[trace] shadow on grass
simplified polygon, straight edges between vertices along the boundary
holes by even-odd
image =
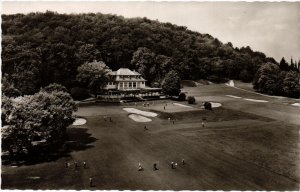
[[[63,157],[69,157],[71,152],[76,151],[80,151],[88,149],[94,147],[92,143],[96,141],[97,139],[91,136],[91,134],[87,132],[89,130],[86,128],[81,128],[69,127],[66,134],[65,141],[64,143],[59,145],[53,146],[43,150],[40,150],[37,152],[25,155],[21,155],[12,157],[10,157],[7,155],[2,154],[2,165],[14,165],[18,166],[23,165],[32,165],[47,162],[55,161]]]

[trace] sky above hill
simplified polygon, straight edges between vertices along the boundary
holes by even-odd
[[[55,11],[59,13],[82,13],[97,12],[121,15],[127,18],[138,17],[145,17],[163,22],[169,22],[177,25],[186,26],[190,29],[202,33],[207,33],[217,38],[224,43],[228,42],[232,42],[234,46],[240,47],[249,45],[253,50],[264,52],[267,56],[274,57],[278,62],[284,56],[288,62],[293,56],[294,60],[300,60],[300,2],[255,2],[250,3],[242,2],[152,2],[148,1],[140,2],[94,2],[90,1],[80,2],[81,1],[73,2],[69,1],[55,2],[36,1],[26,2],[7,1],[2,3],[2,14],[24,13],[35,12],[44,12],[47,10]]]

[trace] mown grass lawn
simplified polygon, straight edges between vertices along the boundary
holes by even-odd
[[[176,105],[172,112],[172,101],[167,101],[168,110],[163,110],[164,102],[157,102],[149,107],[143,107],[141,103],[137,107],[133,104],[119,105],[98,105],[80,106],[77,115],[87,118],[87,125],[68,127],[68,139],[67,144],[69,151],[58,158],[32,165],[25,165],[18,167],[13,167],[9,165],[2,165],[2,189],[89,189],[176,190],[299,190],[299,125],[295,119],[284,121],[285,117],[276,112],[280,106],[284,114],[290,114],[293,119],[294,107],[281,105],[279,100],[271,100],[267,103],[260,104],[237,100],[223,96],[230,93],[250,97],[254,96],[236,90],[232,91],[217,85],[208,85],[187,89],[187,92],[199,98],[215,99],[222,103],[223,107],[208,111],[199,109],[199,102],[192,110],[182,107],[182,113]],[[138,123],[128,118],[128,113],[121,109],[125,107],[135,107],[141,110],[150,111],[158,113],[158,117],[151,117],[152,121],[148,123]],[[80,163],[87,161],[88,169],[83,169],[82,165],[75,170],[74,166],[65,169],[65,161],[72,163],[76,160]],[[93,177],[95,186],[90,189],[89,184],[89,177]],[[262,108],[274,111],[274,115],[261,112]],[[177,169],[171,169],[170,162],[178,163]],[[174,124],[168,121],[168,117],[177,119]],[[144,171],[138,171],[138,163],[142,164]],[[112,122],[105,120],[104,115],[112,117]],[[153,163],[158,163],[158,170],[153,170]],[[206,120],[203,128],[202,123],[204,116]],[[183,158],[187,164],[180,164]],[[146,124],[149,130],[143,129]]]

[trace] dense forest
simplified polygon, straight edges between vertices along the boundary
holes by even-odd
[[[254,88],[261,92],[295,97],[299,97],[299,62],[293,61],[289,64],[283,59],[279,64],[272,58],[267,57],[264,53],[253,51],[249,46],[240,48],[235,47],[229,42],[225,44],[208,34],[202,34],[189,30],[185,27],[142,18],[127,19],[121,16],[100,14],[60,14],[48,11],[44,13],[38,13],[6,15],[2,15],[2,83],[4,87],[12,87],[22,95],[27,94],[33,94],[51,83],[58,83],[65,86],[69,89],[80,86],[76,79],[78,67],[87,62],[102,61],[113,70],[123,67],[138,70],[147,80],[148,85],[160,86],[165,75],[172,70],[177,71],[181,79],[208,79],[214,81],[220,81],[228,79],[239,79],[246,82],[254,82]],[[282,85],[281,90],[269,91],[275,89]],[[275,69],[276,74],[267,68]],[[286,78],[289,82],[285,83]],[[263,67],[268,69],[260,69]]]

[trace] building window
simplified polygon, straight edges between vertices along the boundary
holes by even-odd
[[[132,88],[132,82],[129,82],[129,88]]]
[[[136,88],[136,82],[133,82],[133,88]]]
[[[122,81],[119,85],[119,86],[122,90],[123,87],[123,85]]]

